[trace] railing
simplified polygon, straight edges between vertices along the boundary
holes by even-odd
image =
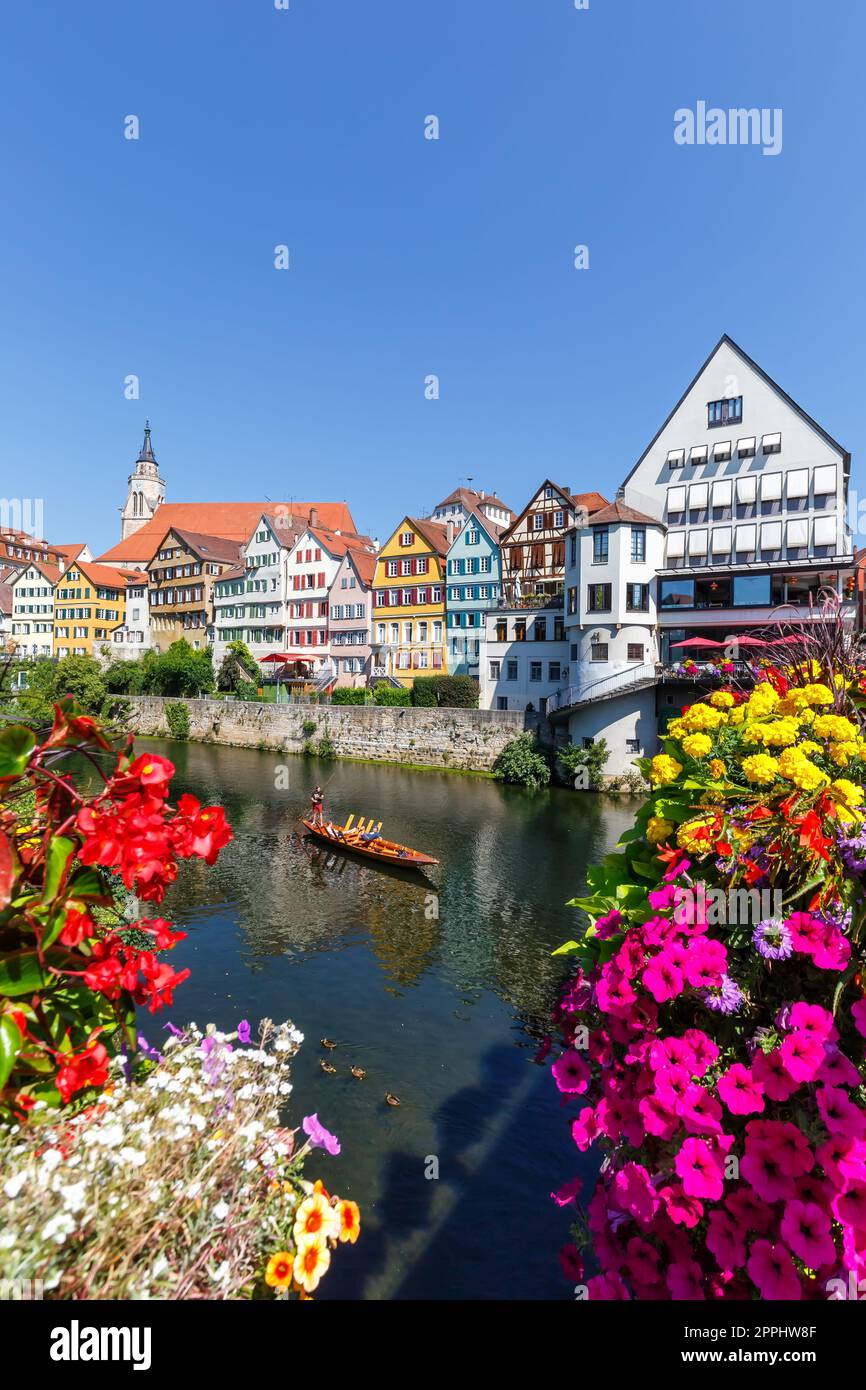
[[[643,663],[578,686],[573,685],[554,693],[548,700],[547,713],[604,698],[640,686],[655,682],[658,678],[657,666],[653,663]]]

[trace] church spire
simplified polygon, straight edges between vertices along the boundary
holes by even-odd
[[[142,462],[156,463],[155,457],[153,453],[151,441],[151,430],[149,420],[145,420],[145,424],[143,444],[137,461]]]

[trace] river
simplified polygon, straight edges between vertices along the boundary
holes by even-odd
[[[568,1218],[550,1199],[551,1189],[582,1171],[591,1180],[592,1163],[575,1150],[549,1069],[532,1063],[566,965],[550,953],[575,932],[577,914],[565,901],[585,891],[584,868],[607,853],[634,816],[634,801],[558,790],[533,793],[481,778],[368,764],[330,763],[230,747],[137,740],[171,758],[178,771],[173,788],[225,806],[236,837],[211,870],[199,861],[184,862],[164,908],[190,935],[173,952],[172,964],[193,971],[176,996],[172,1018],[232,1029],[241,1018],[291,1018],[306,1036],[295,1067],[290,1123],[313,1111],[342,1141],[336,1159],[319,1152],[308,1170],[362,1206],[362,1234],[356,1246],[342,1246],[316,1296],[323,1298],[572,1298],[558,1266],[558,1249],[567,1238]],[[442,862],[428,879],[314,849],[296,834],[296,819],[317,780],[324,785],[327,812],[341,819],[349,812],[383,818],[383,833],[429,852]],[[153,1042],[162,1023],[145,1016],[142,1028]],[[319,1057],[328,1057],[337,1074],[322,1073]],[[319,1045],[323,1036],[339,1043],[327,1054]],[[352,1065],[366,1069],[363,1081],[350,1075]],[[384,1102],[388,1091],[401,1100],[398,1108]]]

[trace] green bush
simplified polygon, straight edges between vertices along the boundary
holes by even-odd
[[[219,690],[229,692],[237,689],[238,685],[244,682],[244,677],[257,688],[260,672],[258,664],[243,641],[232,641],[227,646],[217,677],[217,686]]]
[[[336,759],[337,755],[337,749],[330,737],[326,735],[321,738],[318,745],[317,754],[319,758],[330,760]]]
[[[165,705],[165,716],[169,732],[172,737],[179,740],[184,740],[189,737],[190,727],[190,717],[188,707],[184,702],[170,702]]]
[[[540,751],[535,736],[528,732],[522,734],[507,744],[498,757],[494,766],[494,775],[501,780],[535,789],[545,786],[550,782],[551,772],[548,761]]]
[[[147,693],[171,696],[192,697],[213,692],[215,685],[211,653],[209,649],[195,650],[185,638],[172,643],[165,653],[157,655],[147,676]]]
[[[411,690],[406,687],[396,687],[380,681],[374,688],[374,703],[379,706],[394,706],[407,707],[411,705]]]
[[[104,680],[108,691],[112,694],[125,695],[143,693],[146,673],[145,663],[141,660],[119,660],[111,663],[104,672]]]
[[[364,705],[366,702],[366,691],[362,688],[337,687],[332,693],[331,698],[331,703],[337,705],[349,705],[353,706]]]
[[[235,689],[235,694],[237,699],[243,701],[260,701],[259,691],[257,686],[248,680],[239,679],[236,684]]]
[[[562,780],[580,790],[600,790],[605,786],[603,773],[610,754],[605,738],[601,738],[586,749],[573,743],[557,750],[557,764]]]
[[[411,691],[413,705],[424,707],[436,706],[458,708],[478,708],[480,684],[474,677],[441,674],[416,678]]]
[[[313,735],[317,727],[317,721],[310,719],[304,719],[302,726],[302,732],[307,736]]]

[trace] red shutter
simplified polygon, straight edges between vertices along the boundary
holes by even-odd
[[[320,572],[318,576],[318,585],[317,587],[321,588],[325,587],[326,577],[325,572]],[[317,559],[320,559],[320,555],[317,554]]]

